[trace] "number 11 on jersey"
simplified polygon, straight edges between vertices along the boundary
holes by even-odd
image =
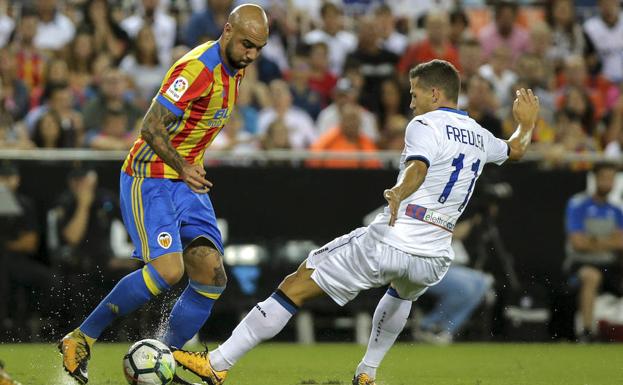
[[[457,157],[452,160],[452,165],[456,169],[451,173],[450,178],[445,187],[441,195],[439,196],[438,201],[440,203],[445,203],[449,196],[455,184],[458,179],[460,172],[464,166],[463,162],[466,154],[460,153]],[[477,178],[480,165],[480,159],[477,159],[472,165],[471,169],[474,174],[469,186],[465,197],[461,205],[459,206],[458,211],[462,211],[466,205],[474,185]]]

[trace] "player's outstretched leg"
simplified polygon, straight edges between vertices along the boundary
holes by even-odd
[[[128,314],[143,305],[153,297],[166,290],[182,276],[183,270],[181,263],[176,264],[175,259],[181,260],[181,255],[177,252],[160,257],[152,262],[147,264],[141,269],[129,274],[120,280],[110,293],[106,296],[82,324],[76,329],[65,336],[59,343],[58,347],[63,359],[63,366],[67,373],[81,384],[86,384],[88,380],[87,366],[93,344],[103,331],[115,318]],[[160,272],[166,270],[166,275]],[[158,271],[154,265],[158,265]]]
[[[318,296],[324,293],[311,278],[312,269],[307,269],[304,262],[296,272],[288,276],[271,296],[256,305],[233,331],[232,336],[215,350],[211,352],[189,352],[178,350],[173,353],[178,363],[202,378],[206,382],[211,385],[219,385],[223,383],[230,368],[246,353],[261,342],[271,338],[280,332],[302,304],[307,300]]]
[[[352,383],[354,385],[375,385],[376,371],[385,355],[394,343],[396,339],[404,327],[408,318],[413,301],[401,299],[394,288],[390,287],[377,306],[373,317],[372,330],[366,353],[356,370]]]

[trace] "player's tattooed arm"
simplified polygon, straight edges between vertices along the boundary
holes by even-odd
[[[143,120],[141,130],[141,136],[158,155],[170,166],[180,174],[187,163],[181,155],[176,151],[171,142],[166,127],[174,123],[179,118],[158,102],[153,101]]]
[[[153,101],[143,120],[141,128],[141,136],[147,143],[164,161],[168,165],[177,171],[183,181],[194,191],[200,193],[206,193],[213,184],[205,179],[205,170],[201,165],[189,164],[177,151],[173,146],[169,138],[167,127],[176,122],[179,118],[165,107],[156,101]]]

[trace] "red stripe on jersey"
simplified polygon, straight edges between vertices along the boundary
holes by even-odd
[[[172,146],[176,148],[191,134],[198,122],[202,119],[204,114],[207,109],[213,94],[213,88],[207,97],[201,99],[192,105],[190,114],[186,120],[184,129],[171,140]]]
[[[177,78],[178,76],[188,64],[190,62],[185,62],[174,68],[176,69],[172,72],[168,78],[166,83],[161,87],[160,92],[164,93]]]
[[[228,107],[229,87],[229,79],[230,79],[226,72],[225,68],[221,68],[221,78],[223,85],[223,89],[222,94],[223,100],[222,104],[221,109],[225,109]],[[222,63],[220,67],[223,67]]]
[[[199,151],[205,150],[206,145],[220,128],[221,127],[211,127],[201,139],[189,153],[190,154],[186,157],[189,161],[194,162],[195,157],[201,152]]]
[[[160,161],[156,161],[150,162],[150,177],[157,178],[162,178],[164,175],[164,163],[161,159],[157,159]]]

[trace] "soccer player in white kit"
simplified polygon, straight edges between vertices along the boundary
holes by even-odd
[[[523,156],[530,142],[539,110],[539,102],[530,89],[517,91],[512,110],[519,126],[509,140],[498,139],[463,112],[456,109],[460,85],[459,74],[452,64],[440,59],[418,65],[410,73],[411,107],[417,114],[407,126],[398,179],[395,186],[383,192],[389,206],[367,227],[357,229],[311,252],[295,273],[286,277],[275,293],[255,306],[234,330],[231,337],[214,351],[196,353],[196,360],[189,369],[211,385],[222,384],[229,370],[244,354],[262,341],[273,337],[282,329],[303,303],[312,298],[326,294],[341,306],[353,299],[360,291],[389,284],[389,289],[377,306],[373,318],[373,326],[366,354],[356,369],[353,385],[374,385],[377,368],[403,328],[409,315],[412,302],[443,278],[453,258],[451,239],[454,227],[474,191],[474,186],[486,163],[503,164],[507,159],[518,160]]]

